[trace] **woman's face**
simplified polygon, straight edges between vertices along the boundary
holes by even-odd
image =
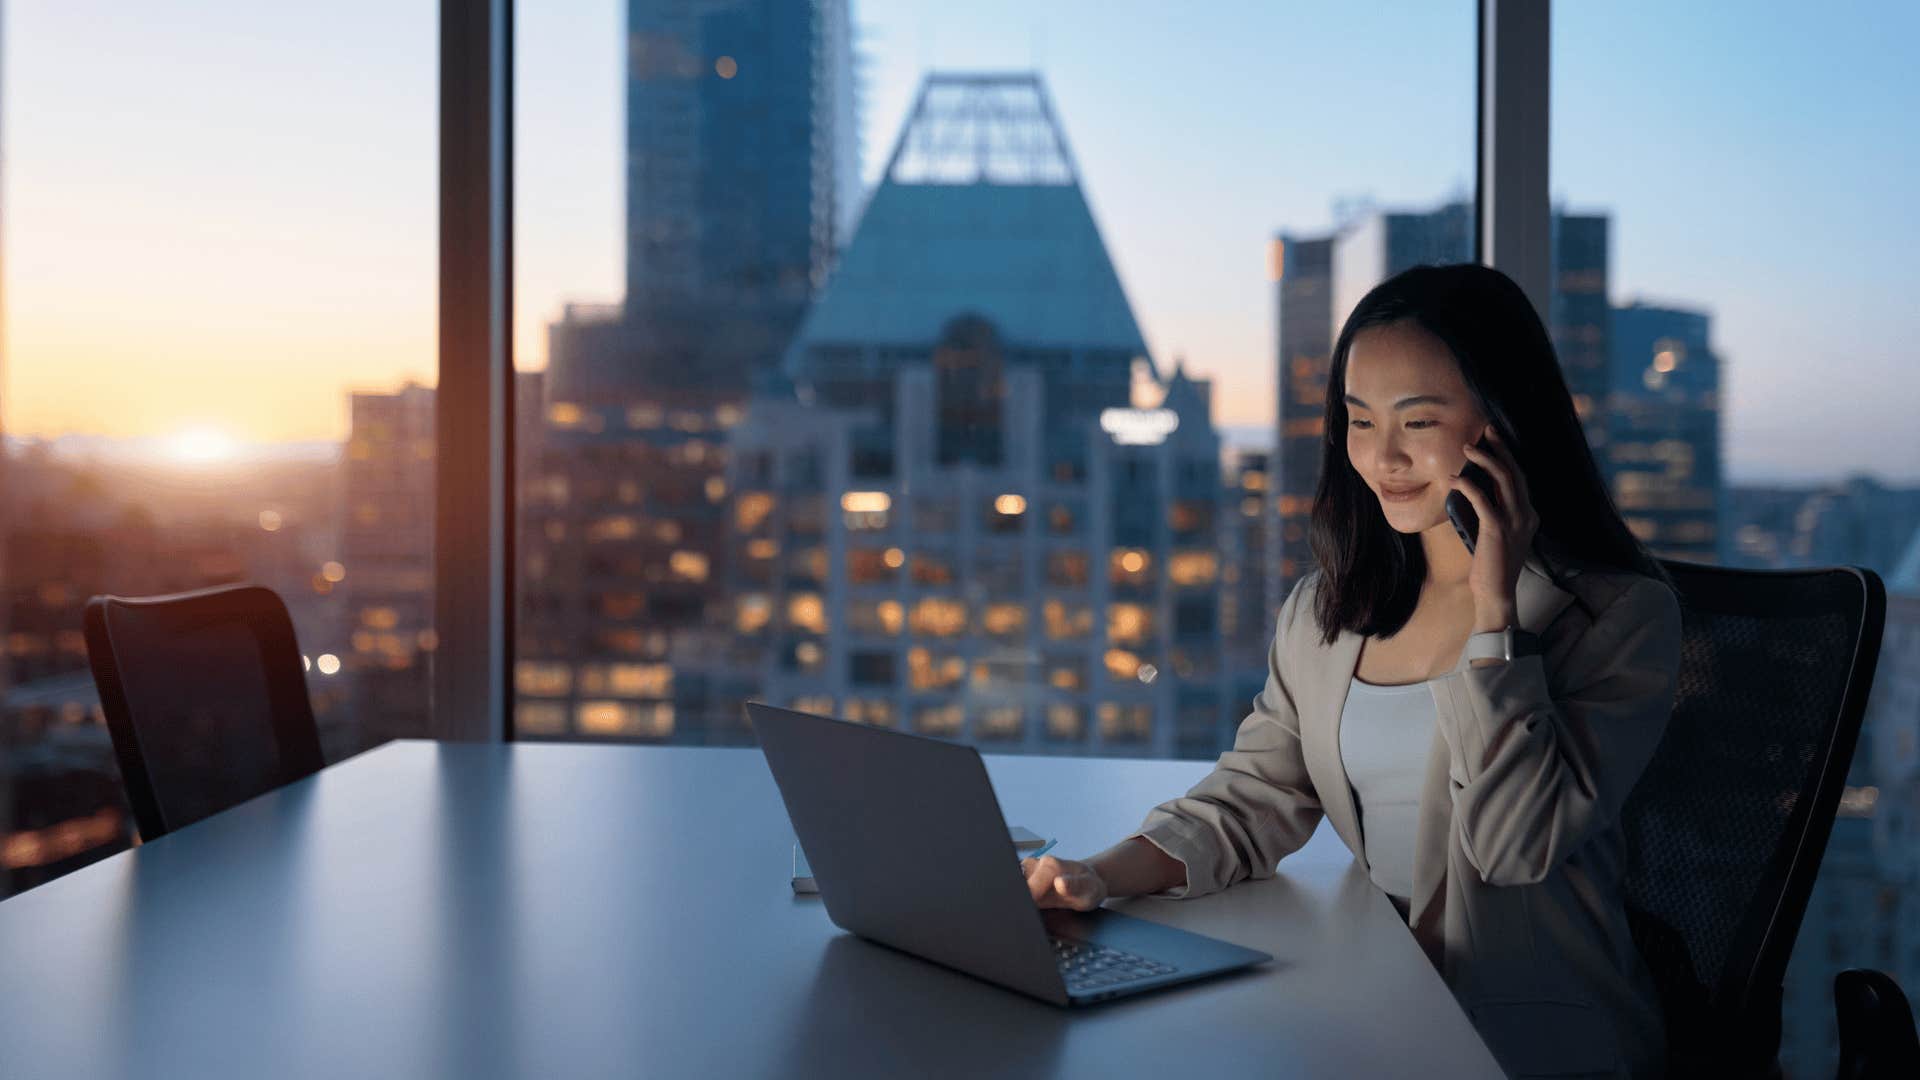
[[[1440,340],[1410,320],[1363,330],[1353,337],[1346,368],[1347,452],[1352,466],[1377,497],[1388,524],[1400,533],[1416,534],[1446,522],[1445,505],[1449,479],[1459,473],[1467,460],[1461,446],[1478,440],[1488,421],[1470,393],[1450,352]]]

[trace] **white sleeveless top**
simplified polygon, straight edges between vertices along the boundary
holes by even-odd
[[[1339,724],[1339,749],[1360,814],[1364,855],[1372,882],[1395,899],[1406,902],[1412,894],[1412,862],[1419,802],[1437,715],[1428,682],[1383,686],[1363,682],[1353,678]]]

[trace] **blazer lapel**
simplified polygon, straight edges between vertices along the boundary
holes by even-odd
[[[1332,644],[1300,653],[1308,668],[1301,679],[1302,690],[1298,707],[1303,756],[1326,816],[1338,834],[1356,854],[1363,852],[1359,817],[1339,749],[1339,725],[1364,638],[1344,629]],[[1310,626],[1301,632],[1318,635],[1318,629]]]

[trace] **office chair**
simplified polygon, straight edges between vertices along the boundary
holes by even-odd
[[[1748,571],[1663,560],[1678,589],[1684,625],[1675,709],[1664,739],[1623,809],[1623,825],[1630,849],[1625,891],[1632,934],[1660,989],[1666,1014],[1672,1075],[1778,1076],[1783,976],[1830,833],[1867,702],[1885,618],[1885,588],[1873,571],[1848,567],[1793,571]],[[1837,988],[1843,1030],[1874,1026],[1876,1018],[1853,1008]],[[1876,1019],[1890,1024],[1893,1010],[1884,1008]],[[1874,1045],[1899,1046],[1893,1036]]]
[[[85,607],[84,630],[89,659],[133,816],[145,842],[319,770],[323,764],[318,732],[307,694],[301,656],[287,610],[275,592],[260,586],[239,585],[147,598],[93,597]]]

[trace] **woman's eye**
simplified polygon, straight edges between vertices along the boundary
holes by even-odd
[[[1417,420],[1408,422],[1407,427],[1412,428],[1422,428],[1434,426],[1437,422],[1432,420]]]
[[[1370,421],[1359,419],[1351,419],[1349,427],[1356,429],[1363,429],[1370,425]]]

